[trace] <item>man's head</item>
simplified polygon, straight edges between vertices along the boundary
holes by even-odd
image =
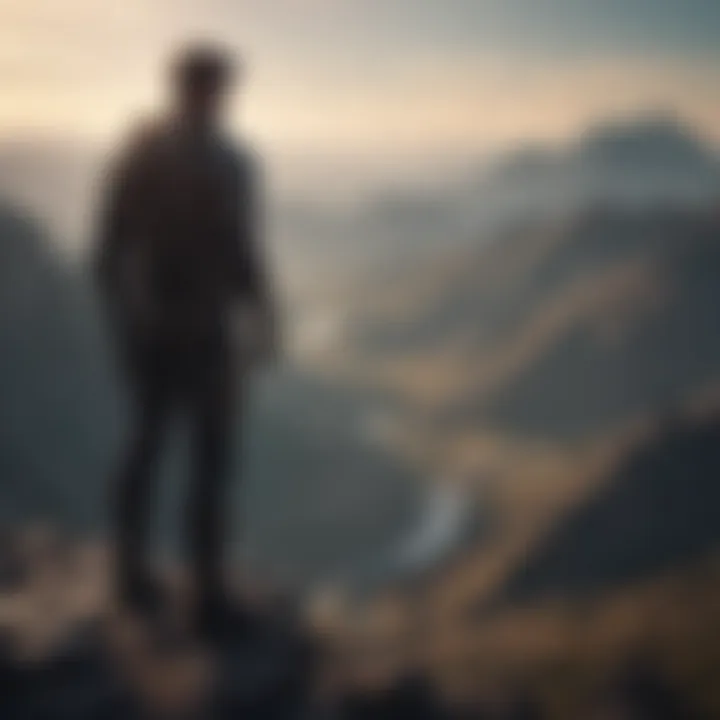
[[[183,49],[173,61],[171,70],[176,110],[184,120],[199,126],[213,126],[218,122],[235,79],[236,69],[234,60],[226,51],[211,45],[197,45]]]

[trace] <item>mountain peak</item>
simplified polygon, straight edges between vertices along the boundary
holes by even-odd
[[[634,117],[604,122],[589,129],[580,139],[575,149],[577,156],[583,160],[613,162],[619,160],[626,162],[636,161],[646,163],[710,163],[715,161],[715,153],[692,128],[674,113],[666,111],[648,113]]]

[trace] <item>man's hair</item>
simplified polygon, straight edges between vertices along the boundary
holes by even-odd
[[[176,54],[171,66],[172,77],[176,86],[183,91],[188,91],[199,88],[221,88],[230,82],[236,71],[236,62],[229,52],[217,46],[209,44],[187,46]]]

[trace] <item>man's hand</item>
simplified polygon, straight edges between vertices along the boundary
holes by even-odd
[[[269,365],[278,361],[280,354],[280,347],[277,315],[275,309],[268,303],[249,303],[241,306],[235,311],[232,323],[232,334],[235,345],[241,356],[252,368]]]

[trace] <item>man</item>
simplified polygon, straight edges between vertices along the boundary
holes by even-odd
[[[132,404],[132,435],[119,477],[116,513],[116,579],[120,600],[134,608],[145,607],[156,595],[146,566],[147,538],[154,488],[154,475],[167,422],[179,407],[188,413],[191,423],[192,481],[187,505],[188,539],[191,567],[196,585],[197,618],[201,631],[220,631],[225,607],[222,574],[222,550],[227,483],[233,437],[234,397],[242,391],[243,369],[249,368],[248,322],[243,347],[237,348],[238,317],[254,320],[255,351],[263,338],[266,351],[272,352],[272,318],[269,291],[259,257],[256,177],[249,153],[232,148],[220,125],[233,82],[233,64],[220,50],[201,46],[183,52],[172,66],[172,106],[168,118],[142,128],[123,151],[111,177],[99,244],[98,273],[112,328],[130,384]]]

